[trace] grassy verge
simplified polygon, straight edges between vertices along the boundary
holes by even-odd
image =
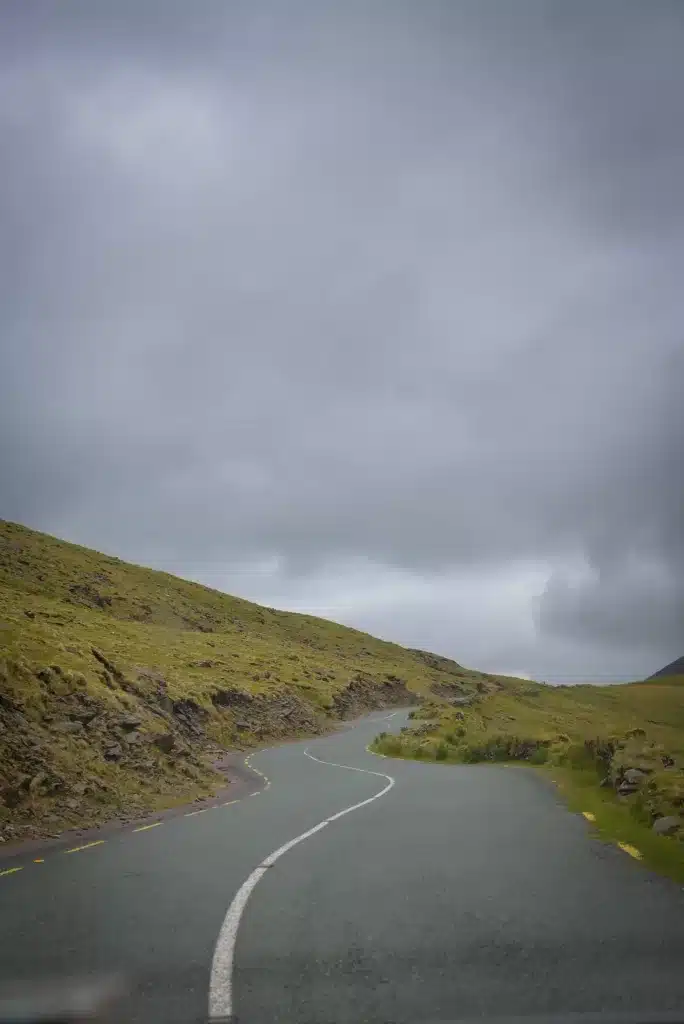
[[[533,766],[554,782],[572,810],[585,813],[602,839],[628,845],[646,865],[679,881],[684,879],[684,678],[674,678],[608,687],[552,687],[520,681],[492,694],[475,694],[469,702],[447,708],[426,704],[413,716],[413,722],[399,735],[380,734],[371,748],[382,754],[448,764],[488,762],[517,763]],[[659,835],[657,829],[666,825],[672,830],[669,835]]]
[[[549,775],[572,811],[592,814],[594,819],[591,824],[599,838],[606,842],[626,844],[641,854],[641,860],[647,867],[684,885],[684,843],[677,837],[665,837],[654,834],[651,827],[634,816],[631,807],[619,801],[612,791],[597,787],[595,774],[590,771],[582,771],[562,765],[543,770],[545,775]]]

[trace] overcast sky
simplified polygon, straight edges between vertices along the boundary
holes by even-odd
[[[684,653],[684,58],[684,7],[679,2],[458,2],[146,0],[8,0],[0,11],[0,516],[276,606],[312,611],[398,641],[439,651],[473,667],[560,681],[637,678]]]

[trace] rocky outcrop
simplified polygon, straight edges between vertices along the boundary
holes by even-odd
[[[265,694],[253,694],[233,688],[214,692],[211,703],[221,712],[228,712],[238,734],[250,734],[259,739],[267,736],[278,738],[305,733],[317,733],[323,731],[325,719],[310,703],[304,700],[291,690],[285,688]]]
[[[473,699],[472,693],[472,689],[468,689],[465,685],[455,682],[440,682],[431,684],[431,690],[434,695],[450,702],[455,705],[467,703],[471,703]]]
[[[627,768],[621,772],[619,779],[617,781],[616,788],[619,795],[624,796],[636,792],[648,776],[649,771],[637,768]]]
[[[409,691],[404,680],[394,676],[389,676],[379,682],[361,672],[350,679],[346,686],[333,695],[333,712],[335,716],[344,719],[356,717],[369,710],[395,706],[406,706],[417,703],[416,695]]]
[[[658,835],[667,836],[672,835],[678,832],[682,825],[682,820],[676,816],[664,816],[659,818],[653,823],[652,830]]]
[[[249,746],[262,741],[323,733],[337,720],[354,717],[371,709],[410,704],[416,700],[399,677],[374,678],[359,673],[334,695],[330,708],[322,708],[293,687],[284,685],[258,694],[232,686],[216,688],[205,705],[190,697],[174,698],[160,672],[144,668],[123,672],[112,657],[93,647],[92,654],[104,689],[94,693],[81,675],[48,665],[32,672],[26,665],[15,665],[13,671],[32,675],[12,691],[33,694],[28,701],[0,692],[0,841],[46,835],[76,826],[91,826],[123,813],[136,814],[172,800],[202,796],[222,781],[211,767],[219,749]]]
[[[679,835],[682,822],[680,815],[684,802],[684,772],[677,764],[675,758],[654,741],[650,740],[644,727],[633,727],[620,736],[584,741],[584,750],[594,761],[601,774],[600,787],[613,790],[622,803],[629,807],[639,821],[650,825],[655,833],[661,835]]]

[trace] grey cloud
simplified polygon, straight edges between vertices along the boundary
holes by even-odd
[[[238,567],[278,558],[280,597],[286,604],[312,576],[359,555],[437,583],[444,571],[491,573],[520,561],[549,567],[533,639],[498,624],[499,641],[487,627],[487,611],[466,631],[416,604],[358,613],[399,641],[421,631],[439,650],[551,676],[640,672],[681,654],[684,613],[682,338],[677,268],[684,263],[684,133],[679,122],[684,22],[678,5],[614,3],[502,4],[343,5],[101,4],[19,5],[4,12],[0,124],[6,154],[0,188],[2,339],[0,406],[1,514],[131,557],[197,573],[213,563]],[[594,570],[568,583],[578,564]]]
[[[562,636],[585,636],[597,642],[609,642],[627,649],[661,645],[666,648],[677,635],[682,625],[679,586],[681,565],[677,565],[677,574],[664,570],[661,564],[638,564],[621,564],[613,571],[602,571],[598,580],[582,585],[576,585],[557,578],[548,585],[542,607],[542,625],[551,633],[556,631]],[[639,631],[634,630],[634,622],[639,622]]]

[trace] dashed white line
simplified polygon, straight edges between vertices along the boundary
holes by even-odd
[[[212,963],[209,998],[209,1017],[230,1019],[233,1012],[233,976],[235,947],[239,925],[250,895],[269,867],[292,848],[340,818],[377,800],[389,791],[395,784],[395,779],[387,774],[322,760],[305,749],[304,754],[313,761],[324,764],[380,777],[388,780],[387,785],[372,797],[354,804],[331,816],[277,849],[251,872],[236,894],[228,910],[219,934]]]

